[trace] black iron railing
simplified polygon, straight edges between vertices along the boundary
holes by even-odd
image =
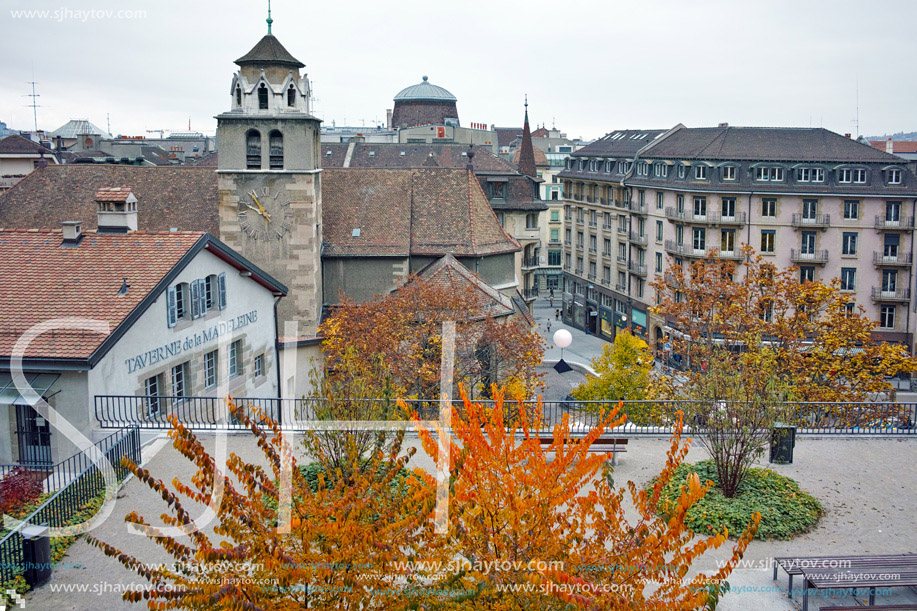
[[[109,466],[102,462],[94,463],[90,457],[83,454],[73,457],[54,467],[52,477],[67,478],[66,482],[32,513],[23,519],[21,524],[4,534],[0,542],[0,585],[5,585],[24,572],[23,541],[20,531],[23,525],[45,525],[51,527],[61,527],[71,525],[75,515],[81,512],[89,502],[98,497],[105,487],[104,477],[107,471],[119,481],[130,472],[121,463],[121,458],[126,456],[139,465],[141,458],[141,449],[139,428],[135,426],[119,430],[94,446],[109,460]]]
[[[780,421],[799,427],[799,434],[895,435],[917,435],[917,404],[892,402],[836,403],[796,403],[785,403],[779,407]],[[163,411],[154,417],[143,416],[142,409],[149,397],[135,396],[96,396],[96,417],[102,427],[133,425],[143,428],[160,429],[170,428],[166,414],[174,414],[185,426],[202,430],[243,428],[228,413],[221,399],[198,397],[176,401],[174,397],[159,397],[163,402]],[[389,421],[404,420],[409,417],[394,400],[362,400],[329,402],[315,399],[268,399],[248,398],[239,400],[252,415],[256,406],[273,419],[293,428],[299,423],[331,419],[331,414],[339,413],[334,419],[343,420]],[[703,429],[703,413],[720,408],[716,404],[678,400],[674,401],[624,401],[623,409],[628,418],[621,431],[635,435],[666,435],[672,432],[679,411],[689,414],[686,426],[689,431],[697,432]],[[590,430],[601,420],[602,415],[615,407],[617,401],[543,401],[541,412],[541,429],[549,430],[566,415],[575,430]],[[439,418],[441,403],[434,400],[407,400],[408,410],[417,412],[423,420]],[[537,404],[530,400],[526,405],[531,408]],[[456,400],[453,405],[460,408],[462,403]],[[490,401],[475,401],[486,404]]]

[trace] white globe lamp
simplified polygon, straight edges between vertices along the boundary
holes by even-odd
[[[564,329],[560,329],[554,333],[553,337],[553,341],[558,348],[563,349],[570,346],[572,342],[572,335],[568,330]]]

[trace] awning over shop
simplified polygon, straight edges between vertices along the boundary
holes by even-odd
[[[17,388],[10,373],[0,373],[0,405],[27,405],[29,403],[21,394]],[[24,376],[27,382],[38,396],[44,396],[61,374],[49,373],[26,373]]]

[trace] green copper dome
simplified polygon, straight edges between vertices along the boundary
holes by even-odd
[[[402,90],[394,97],[394,101],[439,101],[456,102],[457,98],[447,90],[443,88],[430,83],[427,76],[423,76],[423,81],[418,84],[410,86]]]

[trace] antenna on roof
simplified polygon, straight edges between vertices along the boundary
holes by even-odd
[[[268,0],[268,16],[266,21],[268,28],[268,35],[271,35],[271,31],[273,20],[271,16],[271,13],[270,0]]]
[[[34,66],[33,69],[33,81],[26,83],[31,85],[32,90],[32,94],[26,94],[22,97],[32,97],[32,103],[25,106],[33,108],[34,127],[35,131],[38,132],[37,119],[37,108],[41,106],[37,103],[37,99],[41,95],[36,93],[35,87],[37,83],[34,80]]]

